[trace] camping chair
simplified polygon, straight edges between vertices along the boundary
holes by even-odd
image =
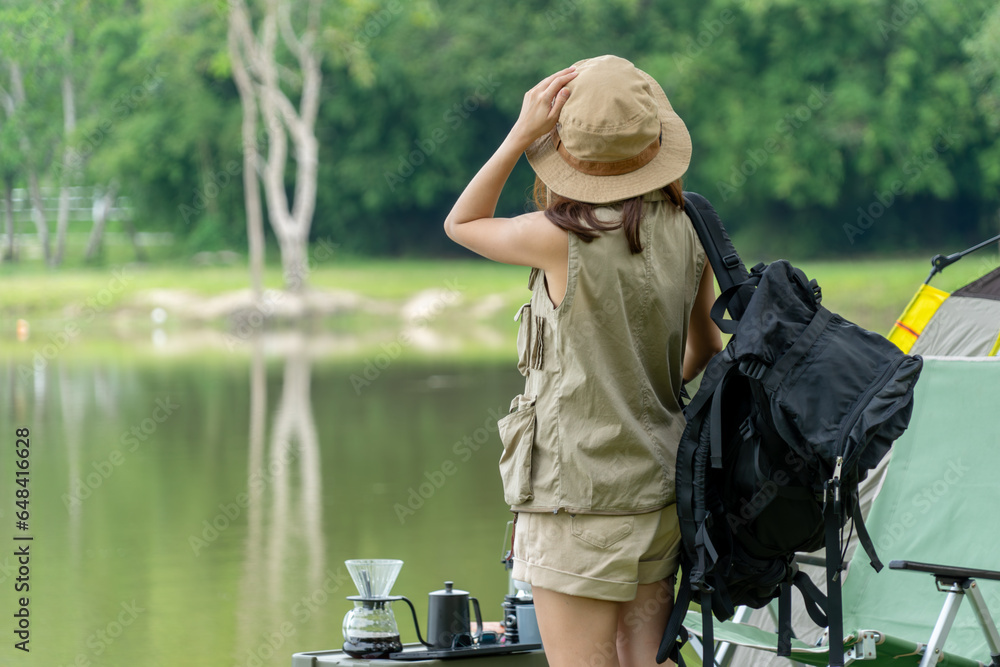
[[[1000,359],[928,358],[916,388],[914,413],[907,431],[895,444],[881,492],[875,500],[866,523],[882,559],[894,561],[889,568],[877,574],[862,555],[852,566],[843,584],[845,664],[866,660],[865,665],[972,667],[983,665],[1000,666],[1000,637],[988,608],[1000,609],[1000,516],[997,512],[1000,483],[1000,427],[997,422],[997,391],[1000,387]],[[740,623],[716,623],[715,638],[721,642],[776,652],[777,634]],[[828,648],[792,640],[791,660],[810,665],[828,665]],[[684,625],[694,634],[701,636],[701,613],[689,612]]]

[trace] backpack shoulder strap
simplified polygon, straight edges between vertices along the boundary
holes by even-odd
[[[681,581],[674,604],[657,653],[656,660],[657,664],[661,664],[669,658],[681,666],[685,665],[679,650],[688,639],[688,632],[682,624],[692,598],[689,574],[690,570],[686,563],[682,563],[681,572]]]
[[[722,291],[726,290],[745,281],[749,275],[726,230],[717,212],[706,198],[694,192],[684,192],[685,211],[692,222],[715,274],[716,279]],[[729,303],[729,312],[736,320],[741,317],[749,300],[749,292],[741,289]]]

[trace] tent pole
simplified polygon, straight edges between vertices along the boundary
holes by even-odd
[[[946,256],[940,254],[936,255],[931,259],[932,269],[924,284],[928,284],[935,274],[942,272],[947,267],[969,254],[995,243],[1000,242],[1000,234],[963,251]]]

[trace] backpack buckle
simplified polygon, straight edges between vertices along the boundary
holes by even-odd
[[[839,512],[841,504],[841,478],[843,463],[843,457],[837,457],[834,472],[832,478],[826,482],[824,490],[823,499],[825,505],[829,499],[829,496],[832,495],[833,507],[835,512]]]
[[[755,380],[760,381],[769,369],[764,363],[757,359],[753,358],[740,360],[739,369],[741,373]]]
[[[755,433],[755,430],[752,421],[752,417],[749,417],[743,421],[739,428],[740,433],[745,442],[749,442]]]
[[[810,281],[809,286],[811,290],[814,299],[817,306],[821,304],[822,300],[822,290],[816,279]]]

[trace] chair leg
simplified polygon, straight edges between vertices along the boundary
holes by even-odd
[[[920,667],[930,667],[937,665],[946,640],[958,612],[964,592],[959,584],[953,582],[948,589],[947,596],[924,652]]]
[[[1000,635],[976,581],[973,579],[966,590],[978,621],[984,632],[991,655],[993,667],[1000,667]]]
[[[688,644],[693,650],[700,661],[704,662],[704,648],[701,642],[700,638],[692,634],[688,640]]]
[[[727,642],[720,642],[715,654],[715,658],[719,667],[730,667],[733,659],[733,655],[737,647]],[[738,607],[732,620],[739,623],[745,623],[749,621],[753,611],[753,609],[747,606]]]

